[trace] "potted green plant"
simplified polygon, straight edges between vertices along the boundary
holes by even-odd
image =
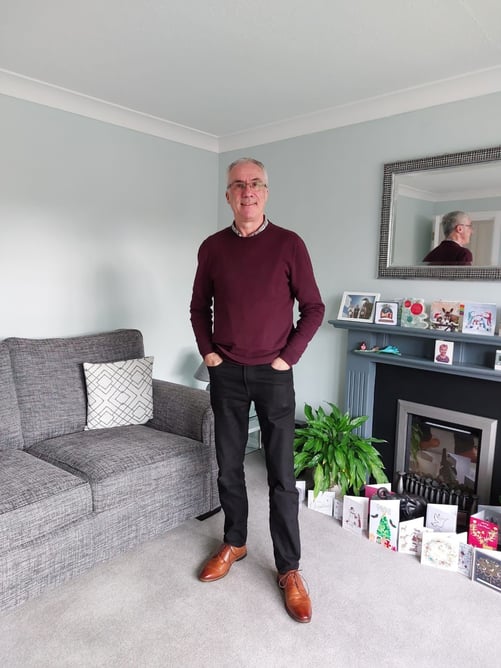
[[[383,439],[361,436],[356,432],[362,424],[367,421],[368,416],[352,417],[347,413],[343,413],[335,404],[326,402],[331,410],[327,413],[321,406],[315,410],[306,403],[304,410],[307,425],[296,428],[294,443],[294,461],[296,477],[308,469],[313,469],[314,496],[336,486],[341,497],[351,490],[356,496],[371,477],[378,483],[388,482],[380,455],[372,443],[384,443]]]

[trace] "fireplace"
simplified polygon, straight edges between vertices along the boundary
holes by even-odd
[[[448,338],[455,342],[453,365],[434,364],[435,340],[441,337],[434,331],[335,320],[330,322],[337,328],[349,330],[346,341],[347,363],[344,409],[355,415],[368,415],[369,419],[363,426],[363,435],[385,439],[386,443],[376,446],[380,452],[389,479],[396,482],[398,470],[406,470],[407,462],[397,453],[399,401],[431,407],[431,412],[423,416],[439,422],[442,429],[448,426],[457,429],[469,430],[480,452],[473,482],[483,503],[498,505],[501,494],[501,427],[495,431],[494,424],[501,419],[501,372],[493,370],[496,350],[501,349],[501,336],[476,336],[459,333],[448,333]],[[402,355],[382,354],[371,348],[395,345]],[[367,351],[359,351],[361,341],[367,344]],[[477,419],[488,421],[479,426]]]
[[[466,494],[475,495],[480,503],[489,504],[491,492],[491,476],[497,428],[497,420],[480,416],[407,401],[398,399],[395,452],[395,467],[397,472],[410,473],[424,478],[451,491],[457,491]]]

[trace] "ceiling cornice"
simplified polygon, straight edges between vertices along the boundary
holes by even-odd
[[[336,107],[258,127],[230,135],[219,137],[101,100],[0,69],[0,94],[18,98],[176,142],[217,153],[241,149],[341,127],[489,94],[501,91],[501,66],[484,70]]]
[[[0,93],[9,96],[25,100],[126,128],[172,141],[215,152],[219,151],[218,140],[216,136],[189,128],[166,120],[56,86],[0,69]]]

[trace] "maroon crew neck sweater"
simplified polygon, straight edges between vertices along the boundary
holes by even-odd
[[[449,239],[445,239],[435,248],[424,257],[423,262],[433,264],[438,264],[447,265],[451,264],[466,265],[471,265],[473,258],[471,251],[467,248],[463,247],[454,241]]]
[[[200,246],[190,309],[192,325],[201,357],[215,351],[225,359],[244,365],[268,364],[279,356],[291,366],[298,361],[321,323],[325,310],[314,276],[311,261],[304,242],[297,234],[268,222],[267,227],[255,236],[240,237],[229,227],[207,238]],[[299,317],[295,325],[293,319],[293,307],[296,299],[298,303]]]

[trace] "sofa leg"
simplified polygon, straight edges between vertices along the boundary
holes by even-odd
[[[207,512],[197,517],[196,519],[200,521],[203,521],[216,514],[221,510],[221,506],[219,506],[214,509]]]

